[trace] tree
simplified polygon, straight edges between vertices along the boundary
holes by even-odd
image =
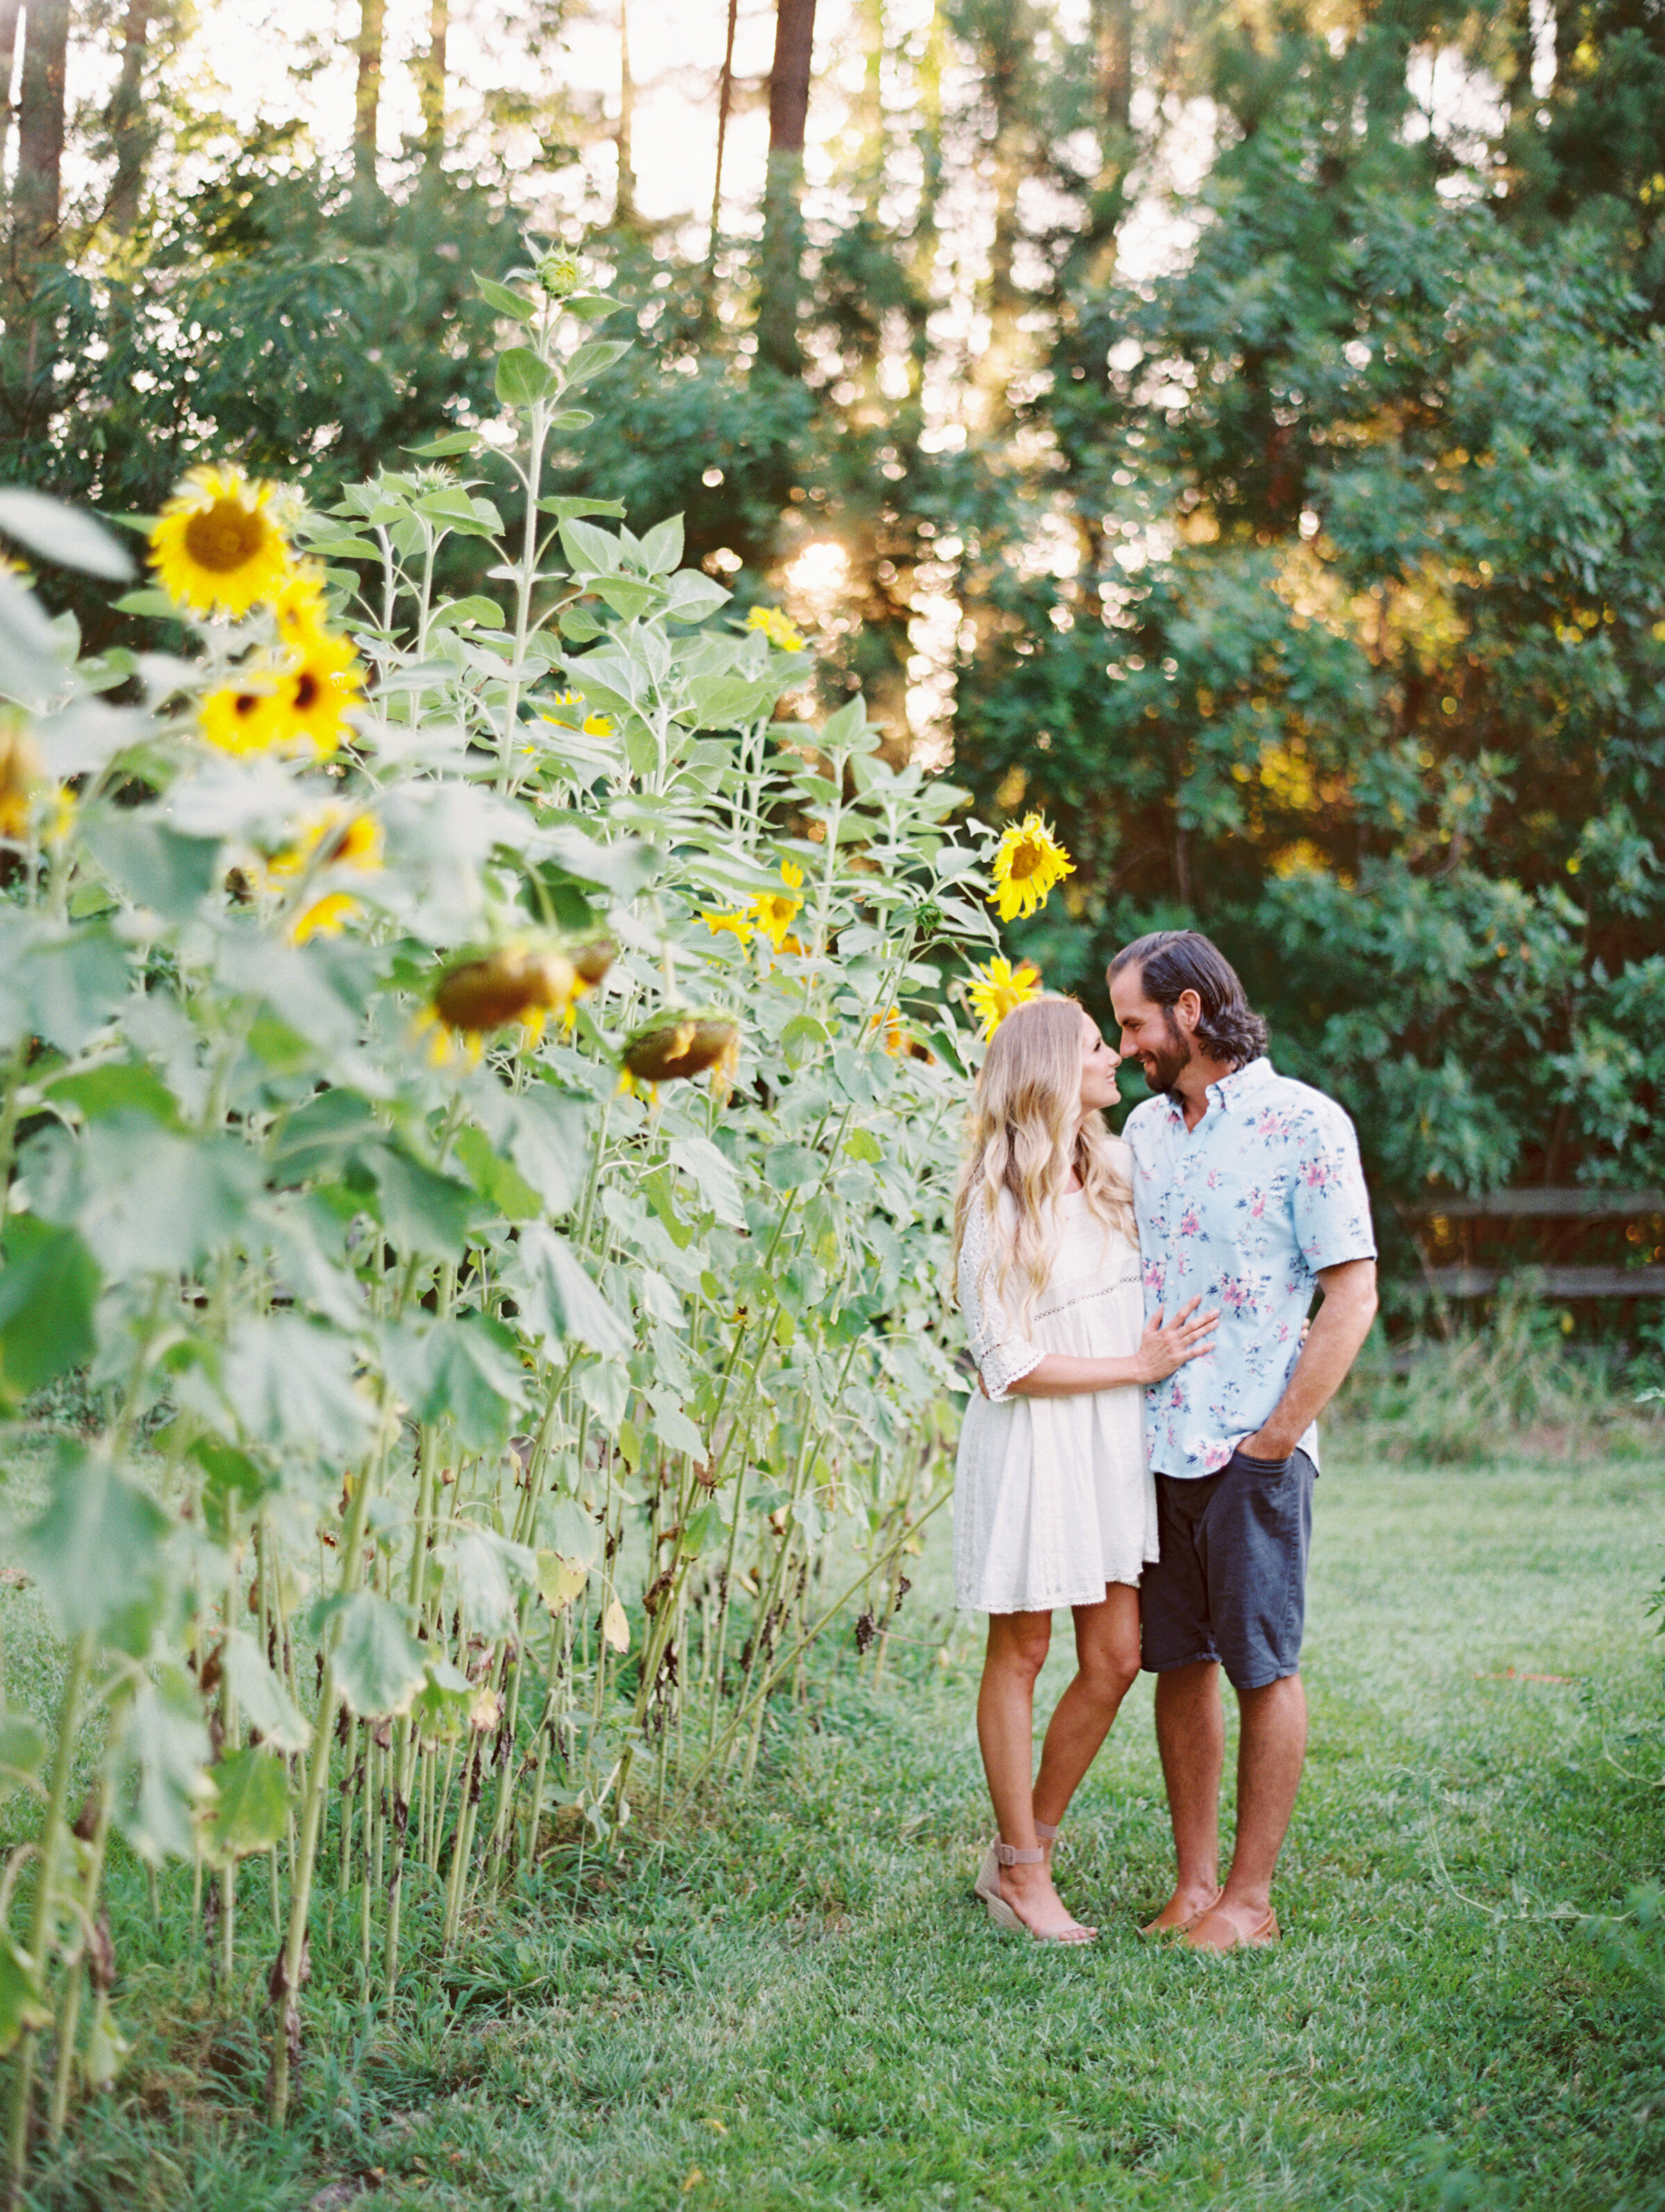
[[[56,243],[61,218],[61,174],[65,131],[65,79],[71,0],[30,0],[24,15],[23,55],[19,113],[17,172],[14,184],[10,246],[14,271],[47,255]]]
[[[804,242],[802,210],[804,146],[811,75],[816,0],[776,0],[776,29],[769,87],[769,130],[757,326],[758,362],[785,379],[802,374],[803,354],[799,328]]]

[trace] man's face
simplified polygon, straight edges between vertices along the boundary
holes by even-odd
[[[1121,1055],[1138,1059],[1148,1086],[1156,1093],[1172,1092],[1182,1072],[1194,1058],[1194,1041],[1176,1019],[1174,1011],[1145,997],[1141,973],[1128,966],[1109,980],[1112,1006],[1119,1024]]]

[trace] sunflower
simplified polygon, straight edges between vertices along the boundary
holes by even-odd
[[[8,715],[0,724],[0,836],[21,841],[27,832],[34,797],[42,778],[43,766],[38,749],[20,717]]]
[[[803,870],[791,861],[781,864],[781,878],[785,890],[781,892],[766,891],[753,900],[751,909],[757,928],[769,939],[777,952],[781,951],[793,921],[802,907],[803,900],[788,896],[804,884]]]
[[[725,933],[732,933],[743,947],[748,945],[755,932],[755,926],[749,909],[729,911],[701,910],[700,916],[714,936]]]
[[[238,756],[263,753],[283,743],[286,727],[276,694],[275,674],[268,668],[258,666],[243,672],[243,681],[210,692],[202,702],[199,717],[203,732],[209,742],[221,750]]]
[[[331,802],[317,810],[301,826],[295,843],[272,855],[265,868],[269,886],[282,892],[313,869],[346,867],[369,873],[384,866],[381,827],[373,816],[357,812],[341,802]],[[290,925],[290,940],[300,945],[313,937],[337,935],[345,921],[360,908],[358,901],[345,891],[333,890],[305,908]]]
[[[989,902],[996,904],[1001,922],[1008,922],[1018,916],[1027,917],[1046,902],[1051,890],[1065,875],[1074,872],[1074,865],[1037,812],[1030,812],[1020,824],[1009,825],[1000,838],[993,865],[994,890],[987,895]]]
[[[273,601],[272,614],[279,641],[291,652],[303,657],[329,635],[323,571],[310,562],[296,569]]]
[[[246,478],[235,469],[207,467],[191,471],[165,506],[149,536],[151,560],[162,587],[177,605],[194,614],[240,619],[258,602],[276,600],[292,573],[289,545],[270,510],[273,487]]]
[[[884,1050],[891,1057],[902,1056],[908,1049],[908,1034],[897,1008],[893,1006],[883,1012],[876,1012],[871,1017],[870,1027],[879,1033]]]
[[[788,653],[804,650],[805,641],[802,635],[781,609],[760,605],[752,607],[746,617],[745,629],[762,632],[776,649]]]
[[[448,969],[435,989],[429,1006],[418,1019],[418,1026],[435,1030],[431,1055],[438,1065],[449,1060],[453,1045],[459,1044],[468,1062],[477,1062],[486,1036],[512,1024],[520,1023],[529,1044],[541,1036],[545,1018],[551,1010],[565,1014],[585,987],[580,970],[563,951],[526,940],[515,940],[483,956],[463,960]]]
[[[334,751],[347,730],[345,714],[362,699],[362,669],[349,641],[319,630],[299,654],[294,665],[278,677],[276,690],[285,741],[306,741],[320,760]]]
[[[1038,995],[1041,987],[1040,975],[1030,962],[1020,963],[1015,970],[1003,955],[992,957],[986,967],[973,969],[974,980],[968,988],[969,1003],[982,1025],[981,1034],[985,1040],[991,1039],[1005,1018],[1018,1007]]]
[[[739,1035],[738,1025],[726,1015],[668,1008],[640,1025],[627,1039],[621,1053],[621,1090],[630,1091],[710,1072],[714,1092],[726,1098],[738,1066]]]

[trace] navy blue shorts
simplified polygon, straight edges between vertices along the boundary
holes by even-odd
[[[1140,1587],[1142,1667],[1156,1674],[1202,1662],[1218,1662],[1238,1690],[1264,1687],[1297,1671],[1303,1630],[1305,1584],[1316,1471],[1309,1455],[1297,1449],[1286,1462],[1263,1462],[1236,1451],[1225,1468],[1210,1477],[1182,1478],[1156,1474],[1160,1559],[1144,1573]]]

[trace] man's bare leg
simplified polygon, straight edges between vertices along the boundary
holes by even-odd
[[[1156,1729],[1175,1838],[1177,1869],[1175,1891],[1145,1932],[1180,1928],[1207,1910],[1218,1896],[1218,1803],[1224,1744],[1224,1715],[1216,1663],[1204,1662],[1158,1673],[1155,1690]]]
[[[1298,1672],[1259,1689],[1238,1691],[1241,1725],[1238,1762],[1237,1829],[1232,1863],[1218,1903],[1206,1917],[1207,1923],[1228,1923],[1241,1936],[1249,1936],[1267,1920],[1275,1864],[1291,1820],[1303,1770],[1307,1728],[1307,1711],[1303,1682]],[[1214,1948],[1225,1935],[1224,1927],[1200,1923],[1191,1934],[1205,1948]]]

